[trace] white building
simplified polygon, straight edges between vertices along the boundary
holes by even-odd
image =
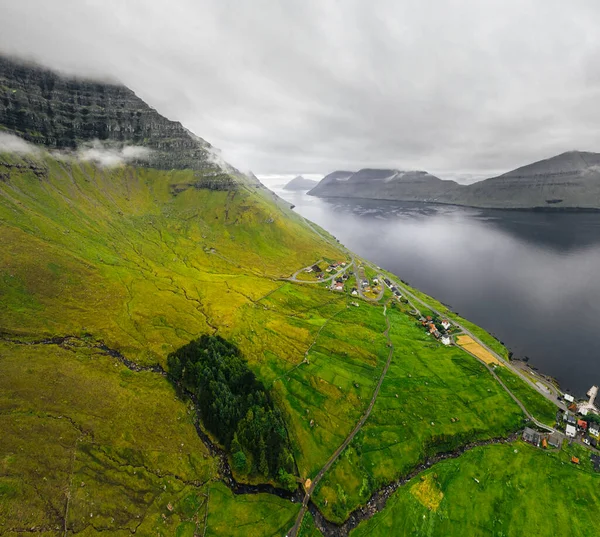
[[[451,323],[447,320],[443,320],[441,323],[442,327],[446,330],[451,326]]]
[[[564,399],[569,402],[574,402],[574,397],[572,395],[565,393],[564,395]]]
[[[441,339],[441,342],[445,345],[450,345],[451,341],[450,337],[446,335],[443,335]]]
[[[598,437],[600,436],[600,425],[595,423],[591,422],[589,428],[589,434],[593,436]]]
[[[566,436],[569,437],[574,438],[576,435],[576,428],[572,425],[567,424],[566,429]]]

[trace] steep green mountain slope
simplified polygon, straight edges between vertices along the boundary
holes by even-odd
[[[380,300],[367,301],[328,289],[328,282],[301,283],[293,275],[316,262],[345,262],[351,271],[361,262],[324,231],[304,220],[252,178],[205,160],[187,168],[188,149],[172,146],[168,153],[177,166],[118,164],[107,168],[62,152],[0,153],[0,422],[0,534],[15,536],[27,532],[45,535],[285,535],[294,524],[303,492],[282,489],[318,481],[313,502],[329,520],[340,522],[381,487],[396,482],[438,453],[509,434],[523,426],[525,414],[479,361],[456,347],[446,348],[425,333],[410,313],[411,305],[391,304],[389,292]],[[279,431],[293,458],[284,479],[271,472],[241,471],[206,430],[218,431],[213,415],[204,428],[199,406],[167,378],[168,356],[204,335],[218,335],[238,349],[260,384],[253,385],[260,396],[242,408],[261,406],[280,413],[285,429]],[[65,90],[45,103],[57,109],[73,95]],[[204,371],[196,370],[186,389],[202,386]],[[121,101],[110,99],[103,117],[112,118]],[[303,534],[318,534],[311,519],[307,518]],[[523,385],[532,402],[542,396]],[[242,378],[248,373],[237,360],[233,363]],[[255,422],[248,414],[241,421],[247,428]],[[225,445],[233,450],[234,440],[223,434]],[[136,142],[130,135],[118,143]],[[34,83],[29,101],[39,89]],[[369,419],[356,430],[368,411]]]

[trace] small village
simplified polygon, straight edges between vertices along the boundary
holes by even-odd
[[[589,400],[577,403],[572,395],[565,393],[562,398],[568,406],[566,412],[557,412],[557,423],[555,432],[540,432],[529,427],[525,428],[522,434],[523,440],[539,448],[547,449],[560,448],[565,437],[569,444],[574,443],[582,444],[591,448],[591,461],[596,471],[600,472],[600,432],[600,413],[595,405],[595,400],[598,393],[598,386],[592,386],[587,393]],[[581,463],[580,458],[572,455],[571,462],[577,466]]]
[[[565,393],[559,399],[566,405],[566,410],[557,412],[556,423],[553,429],[547,430],[534,429],[535,423],[525,427],[522,433],[522,440],[540,449],[560,450],[565,442],[589,448],[585,451],[590,454],[590,460],[595,470],[600,473],[600,412],[594,403],[598,392],[598,387],[593,385],[587,393],[589,399],[578,403],[572,395]],[[350,296],[378,302],[384,295],[384,286],[391,291],[393,298],[400,303],[412,306],[408,299],[404,297],[394,282],[381,274],[367,274],[363,265],[345,261],[323,262],[322,260],[302,270],[315,283],[321,282],[326,283],[328,289],[337,292],[349,292]],[[416,319],[416,323],[430,336],[445,346],[457,344],[481,360],[482,356],[465,347],[459,340],[464,330],[455,326],[447,319],[432,311],[425,315],[415,308],[407,312]],[[581,465],[581,453],[577,452],[578,456],[572,455],[570,460],[573,465]],[[359,307],[358,302],[350,302],[354,306]],[[459,343],[453,340],[458,335]]]

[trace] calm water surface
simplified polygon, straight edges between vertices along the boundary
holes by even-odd
[[[410,203],[361,200],[319,199],[300,192],[287,192],[270,183],[270,188],[295,205],[295,210],[332,233],[346,246],[448,305],[463,316],[494,334],[512,350],[516,357],[529,357],[531,365],[558,379],[562,388],[583,397],[592,384],[600,384],[600,214],[557,214],[487,210]]]

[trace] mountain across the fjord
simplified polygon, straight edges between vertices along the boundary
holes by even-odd
[[[313,180],[304,178],[303,176],[299,175],[287,183],[284,187],[285,190],[295,191],[302,190],[308,190],[313,188],[317,186],[318,181]]]
[[[422,171],[406,171],[375,169],[367,169],[356,172],[336,171],[326,176],[308,194],[323,197],[338,197],[443,203],[485,208],[561,210],[600,210],[600,153],[571,151],[527,165],[501,175],[468,185],[461,185],[453,181],[444,180]]]

